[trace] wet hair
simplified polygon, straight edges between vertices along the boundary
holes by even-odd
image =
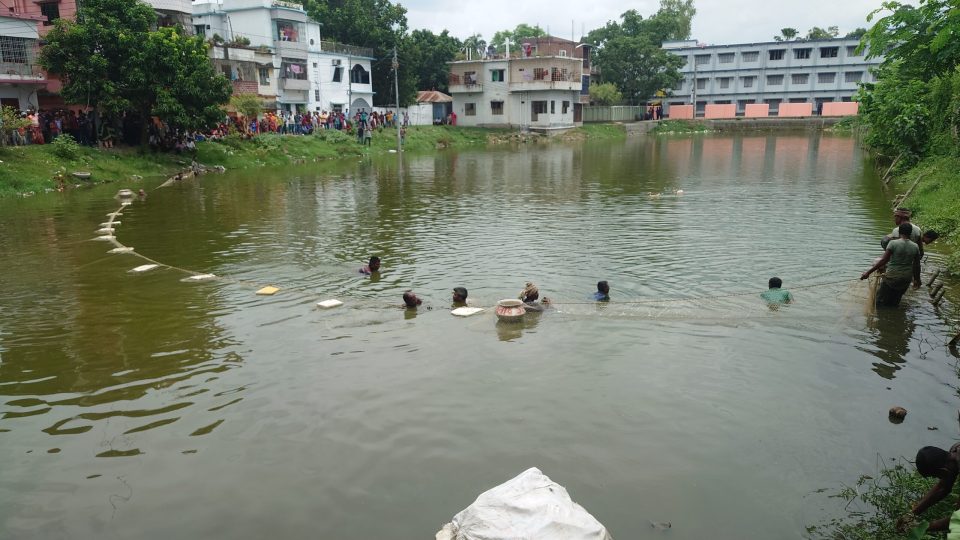
[[[368,264],[380,263],[381,259],[377,256],[373,256],[369,259],[369,263]]]
[[[768,287],[771,288],[781,288],[782,286],[782,280],[777,277],[773,277],[769,279],[768,283]]]
[[[912,234],[913,228],[912,224],[908,223],[904,223],[898,226],[898,233],[902,236],[904,235],[909,236]]]
[[[453,292],[464,301],[466,300],[468,296],[468,292],[466,288],[462,287],[457,287],[453,289]]]
[[[931,446],[927,446],[920,449],[917,453],[915,463],[918,473],[925,477],[930,477],[935,476],[937,471],[946,466],[949,458],[949,453],[941,448]]]
[[[416,307],[418,304],[418,300],[412,290],[409,290],[403,293],[403,300],[406,307]]]
[[[930,242],[937,240],[940,236],[939,233],[934,230],[930,230],[926,231],[923,235],[924,238],[929,239]]]
[[[608,282],[604,280],[605,281],[599,281],[597,284],[597,291],[606,294],[610,293],[609,292],[609,286]]]

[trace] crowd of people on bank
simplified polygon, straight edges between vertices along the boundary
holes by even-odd
[[[368,143],[374,131],[401,126],[401,135],[405,134],[410,121],[408,114],[399,115],[391,111],[381,112],[361,109],[351,116],[339,111],[267,112],[260,118],[250,120],[234,115],[225,116],[222,122],[207,130],[184,130],[169,125],[153,117],[147,127],[147,144],[153,151],[188,152],[195,150],[195,143],[207,140],[219,140],[233,131],[250,136],[268,133],[287,135],[310,135],[319,130],[336,130],[356,134],[360,143]],[[71,109],[31,110],[19,113],[26,125],[17,129],[5,130],[0,124],[0,134],[5,145],[20,146],[51,143],[63,134],[69,135],[81,145],[111,148],[118,143],[137,147],[141,142],[143,124],[138,115],[126,114],[116,117],[100,117],[94,112],[77,111]]]

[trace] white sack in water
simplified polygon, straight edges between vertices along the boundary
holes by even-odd
[[[530,468],[511,480],[481,494],[475,502],[459,513],[436,536],[436,540],[611,540],[611,536],[601,524],[581,506],[572,501],[565,488],[552,481],[537,468]]]

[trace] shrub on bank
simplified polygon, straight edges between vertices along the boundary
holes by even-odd
[[[81,152],[81,147],[78,143],[75,138],[68,134],[59,134],[52,142],[49,146],[50,152],[57,157],[68,160],[73,160],[78,158]]]

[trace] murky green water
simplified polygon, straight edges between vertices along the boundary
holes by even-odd
[[[186,284],[176,269],[129,274],[142,260],[130,255],[106,255],[107,244],[88,240],[117,204],[111,197],[120,185],[0,203],[0,530],[9,538],[427,538],[481,492],[534,465],[562,484],[618,538],[660,538],[647,521],[672,521],[674,539],[802,538],[804,526],[818,521],[831,502],[811,492],[875,471],[876,456],[911,456],[922,444],[948,444],[956,430],[954,360],[943,347],[952,308],[936,312],[920,294],[910,293],[904,310],[868,315],[865,285],[854,281],[879,253],[878,239],[893,227],[874,173],[852,138],[783,135],[681,138],[409,156],[398,170],[396,158],[214,176],[157,191],[125,210],[116,234],[122,243],[166,264],[230,278],[225,281]],[[464,285],[481,307],[515,294],[532,280],[558,307],[519,326],[497,325],[490,311],[466,320],[449,315],[451,288]],[[797,304],[772,312],[755,297],[773,274],[794,290]],[[610,280],[614,304],[597,305],[587,300],[599,278]],[[363,278],[355,271],[371,253],[384,257],[380,279]],[[429,308],[412,314],[397,307],[405,289],[415,289]],[[904,425],[890,425],[885,412],[894,404],[911,410]],[[314,309],[315,301],[340,297],[347,305],[328,311]],[[255,297],[254,290],[270,283],[284,290],[274,297]]]

